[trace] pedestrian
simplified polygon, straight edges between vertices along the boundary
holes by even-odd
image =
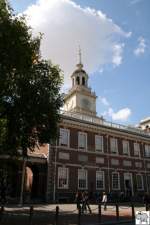
[[[87,211],[86,204],[86,194],[84,190],[82,193],[82,213],[84,213],[84,211]]]
[[[6,202],[6,188],[7,190],[6,183],[6,178],[2,177],[0,187],[0,202],[1,204],[5,204]]]
[[[82,200],[81,195],[81,194],[78,190],[76,193],[75,200],[77,208],[79,211],[81,208],[81,204],[80,206],[81,203],[81,198]]]
[[[88,208],[90,215],[92,213],[89,203],[89,197],[88,192],[85,192],[85,208],[87,209]]]
[[[98,191],[97,193],[96,191],[95,196],[96,203],[99,203],[100,201],[100,195]]]
[[[124,202],[124,192],[122,192],[124,191],[120,192],[120,197],[119,195],[120,202]]]
[[[104,205],[104,210],[108,209],[107,208],[107,194],[104,192],[103,191],[102,202]]]
[[[145,206],[149,208],[150,201],[150,197],[148,193],[145,193],[143,197],[143,201],[145,205]]]

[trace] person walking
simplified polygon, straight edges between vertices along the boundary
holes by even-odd
[[[82,194],[82,213],[87,212],[87,207],[89,211],[89,213],[92,213],[89,203],[89,197],[88,192],[84,191]]]
[[[77,209],[80,210],[81,208],[81,204],[80,206],[81,202],[81,198],[82,200],[81,194],[78,190],[75,197],[76,206],[77,204]]]
[[[7,192],[6,194],[7,188],[6,178],[4,177],[2,177],[0,184],[0,202],[1,204],[5,204],[7,202],[6,200],[6,196]]]
[[[90,215],[92,213],[89,203],[89,197],[88,192],[85,192],[85,208],[87,209],[88,208]]]
[[[82,213],[84,213],[84,211],[87,211],[86,204],[86,195],[84,190],[82,193]]]
[[[104,210],[108,209],[107,208],[107,194],[104,192],[103,191],[102,202],[104,205]]]

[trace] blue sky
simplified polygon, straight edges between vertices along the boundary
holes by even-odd
[[[150,93],[149,89],[150,79],[150,28],[149,24],[150,18],[150,0],[72,0],[65,3],[61,0],[41,0],[41,4],[37,12],[35,0],[11,0],[10,2],[15,11],[19,13],[25,12],[33,17],[28,23],[36,30],[35,35],[40,31],[44,33],[45,37],[42,47],[43,56],[51,59],[55,63],[59,63],[65,74],[65,87],[67,88],[71,85],[69,81],[69,74],[75,69],[75,65],[77,61],[76,53],[77,45],[80,44],[83,52],[83,63],[90,76],[89,84],[96,93],[98,97],[97,102],[97,109],[98,115],[103,115],[107,120],[111,120],[118,123],[129,124],[136,124],[143,118],[150,116]],[[55,33],[60,36],[58,42]],[[46,10],[42,15],[41,10]],[[34,5],[31,9],[27,7]],[[47,5],[47,9],[42,9]]]

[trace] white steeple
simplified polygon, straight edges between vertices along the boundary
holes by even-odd
[[[69,92],[65,97],[64,102],[64,110],[66,111],[78,113],[83,115],[94,116],[95,118],[96,114],[96,97],[95,93],[90,90],[92,89],[88,87],[88,75],[84,69],[83,70],[82,56],[81,49],[79,45],[78,56],[79,63],[75,66],[77,66],[76,70],[72,73],[71,77],[72,81],[72,87]]]
[[[77,85],[81,85],[87,87],[88,87],[88,76],[86,72],[83,68],[82,59],[82,55],[80,46],[79,45],[79,50],[78,54],[79,58],[79,63],[75,66],[77,66],[77,68],[73,73],[71,77],[72,79],[72,87],[76,86]]]

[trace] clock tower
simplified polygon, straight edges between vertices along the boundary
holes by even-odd
[[[94,116],[95,118],[96,114],[96,97],[95,92],[92,92],[90,87],[88,87],[88,75],[84,69],[83,70],[83,65],[81,59],[81,49],[79,49],[79,63],[77,64],[77,68],[73,73],[71,76],[72,82],[72,87],[69,91],[68,94],[65,95],[64,102],[64,110],[68,112],[73,112],[85,115]]]

